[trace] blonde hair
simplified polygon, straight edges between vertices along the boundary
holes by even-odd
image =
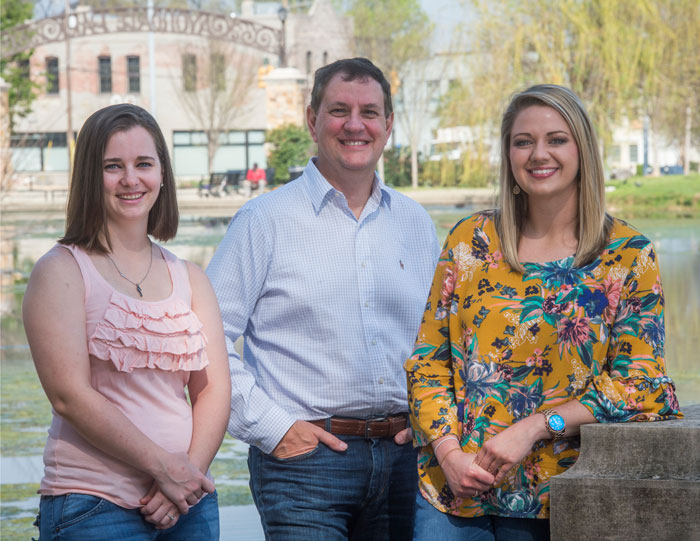
[[[504,257],[513,269],[521,272],[525,270],[518,258],[518,243],[527,211],[527,195],[523,192],[517,195],[512,192],[516,184],[510,160],[510,143],[512,128],[516,117],[524,109],[533,105],[552,107],[564,118],[578,147],[579,157],[579,170],[577,175],[579,184],[577,227],[578,248],[574,257],[574,266],[580,266],[590,263],[598,257],[607,244],[613,219],[606,213],[603,169],[594,128],[582,102],[570,89],[550,83],[533,86],[515,95],[504,112],[501,125],[501,154],[499,203],[495,221]]]

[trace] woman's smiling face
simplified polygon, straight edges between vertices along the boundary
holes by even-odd
[[[104,199],[107,218],[113,222],[135,219],[148,220],[148,215],[158,196],[163,176],[161,165],[153,138],[147,130],[140,126],[135,126],[127,130],[114,132],[108,140],[105,150],[103,165]]]
[[[576,192],[579,166],[579,156],[578,147],[568,125],[560,113],[551,107],[540,105],[532,105],[519,112],[514,121],[510,138],[509,153],[513,175],[520,188],[531,198],[550,198],[570,195],[571,191]]]

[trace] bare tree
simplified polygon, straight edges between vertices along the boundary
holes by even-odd
[[[238,117],[248,111],[251,106],[250,93],[255,85],[259,60],[257,56],[231,44],[209,39],[204,46],[199,48],[191,47],[182,52],[182,77],[178,91],[181,102],[195,124],[204,131],[207,141],[209,172],[213,172],[213,164],[216,153],[221,144],[221,136],[233,128]]]
[[[411,156],[411,181],[413,189],[418,187],[418,154],[422,137],[430,131],[430,124],[436,112],[442,90],[442,81],[444,77],[447,64],[444,58],[439,56],[420,58],[406,62],[402,69],[403,76],[397,90],[394,103],[397,120],[400,124],[408,140]]]
[[[434,28],[427,15],[422,9],[418,0],[349,0],[343,3],[354,22],[354,48],[356,54],[369,58],[380,67],[391,81],[392,91],[403,102],[396,107],[407,124],[402,123],[410,143],[412,157],[411,164],[412,184],[417,187],[418,171],[417,153],[420,136],[418,127],[424,118],[424,94],[416,80],[424,69],[425,61],[430,55],[429,41]],[[405,82],[410,88],[406,90],[400,88]]]

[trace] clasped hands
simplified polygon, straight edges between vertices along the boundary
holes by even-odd
[[[161,466],[149,491],[139,502],[143,505],[140,510],[146,521],[155,525],[157,529],[166,529],[175,525],[182,514],[187,514],[190,506],[197,504],[206,494],[211,493],[215,490],[214,483],[203,474],[189,459],[186,453],[167,453],[161,462]]]
[[[465,498],[472,498],[494,486],[500,484],[511,469],[518,464],[530,453],[535,442],[527,430],[524,424],[520,427],[516,423],[487,441],[477,453],[463,453],[457,440],[447,448],[447,442],[440,451],[440,456],[436,456],[452,492],[458,497]]]

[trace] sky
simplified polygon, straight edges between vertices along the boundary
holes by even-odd
[[[464,5],[463,0],[420,0],[421,7],[436,25],[436,29],[433,43],[437,51],[444,50],[450,45],[455,29],[462,23],[468,19],[468,10]]]

